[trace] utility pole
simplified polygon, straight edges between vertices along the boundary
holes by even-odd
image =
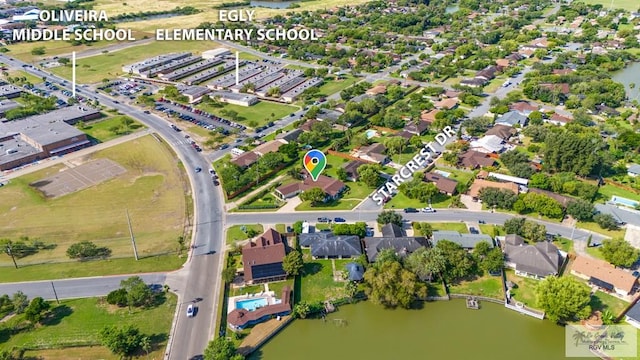
[[[7,246],[6,250],[8,255],[11,256],[13,262],[16,269],[18,269],[18,266],[16,262],[15,257],[12,251],[11,245],[10,241],[8,244],[7,242]]]
[[[51,281],[51,285],[54,293],[54,295],[58,304],[60,304],[60,302],[56,291],[54,285],[53,281]]]
[[[132,228],[130,217],[128,211],[129,210],[126,210],[126,214],[128,223],[129,230],[133,248],[134,254],[136,260],[139,260],[138,254],[136,246],[135,239]]]

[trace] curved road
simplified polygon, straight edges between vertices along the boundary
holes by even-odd
[[[213,334],[219,289],[221,248],[224,243],[223,236],[223,212],[220,189],[214,186],[207,171],[211,167],[210,163],[190,146],[184,143],[184,136],[170,128],[168,122],[152,114],[146,114],[141,110],[120,103],[105,95],[89,91],[82,87],[76,86],[77,94],[90,99],[96,99],[103,105],[116,109],[122,113],[138,120],[158,133],[174,150],[185,167],[188,174],[195,203],[193,248],[190,260],[180,272],[179,276],[182,281],[176,281],[177,285],[172,287],[173,291],[177,292],[181,303],[178,307],[177,322],[169,340],[170,346],[170,359],[182,360],[201,355],[209,340]],[[11,67],[20,68],[39,78],[46,76],[48,80],[68,89],[72,84],[59,77],[31,66],[26,63],[0,54],[0,60]],[[187,307],[182,305],[195,299],[202,299],[197,303],[198,315],[189,319],[182,312]],[[196,166],[204,170],[200,173],[195,173]]]

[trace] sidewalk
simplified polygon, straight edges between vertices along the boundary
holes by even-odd
[[[31,173],[38,171],[57,164],[70,162],[71,161],[91,154],[98,151],[117,145],[145,136],[151,134],[151,130],[147,128],[143,130],[111,140],[107,142],[98,144],[60,157],[54,157],[42,160],[37,163],[29,165],[14,171],[10,170],[0,174],[0,179],[12,179]]]

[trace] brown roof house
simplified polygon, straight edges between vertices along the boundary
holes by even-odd
[[[519,101],[509,105],[509,109],[513,111],[516,111],[521,114],[527,116],[533,112],[538,111],[539,107],[526,101]]]
[[[383,153],[386,151],[386,147],[380,143],[374,143],[367,146],[362,147],[355,152],[355,156],[366,161],[379,164],[384,164],[388,161],[388,157]]]
[[[359,175],[357,171],[357,169],[361,166],[366,164],[365,162],[357,160],[353,160],[351,161],[346,163],[342,165],[342,167],[345,171],[347,175],[347,180],[352,181],[356,181],[359,179]]]
[[[572,121],[573,120],[572,118],[568,116],[564,116],[554,112],[554,114],[548,119],[544,119],[543,121],[547,123],[551,123],[551,124],[563,126]]]
[[[245,168],[253,164],[258,160],[259,156],[259,155],[252,151],[248,151],[243,153],[230,161],[232,163],[240,167],[241,168]]]
[[[287,199],[296,196],[300,193],[315,187],[322,189],[326,193],[325,202],[338,199],[347,186],[341,181],[321,174],[316,181],[313,181],[311,177],[307,176],[302,182],[298,182],[282,185],[275,189],[275,194],[282,199]]]
[[[477,168],[493,166],[495,163],[495,159],[489,156],[488,154],[472,150],[469,150],[459,156],[459,164],[464,167],[471,169],[477,169]]]
[[[441,193],[451,196],[455,194],[457,190],[456,189],[458,182],[454,180],[445,177],[439,174],[430,172],[425,174],[423,179],[427,182],[433,182]]]
[[[420,117],[421,121],[425,122],[428,124],[434,123],[436,119],[436,115],[442,110],[435,109],[433,109],[430,111],[423,110]]]
[[[510,126],[499,124],[495,125],[484,134],[487,135],[493,135],[498,137],[505,141],[517,133],[516,129]]]
[[[429,125],[430,124],[426,121],[418,120],[419,121],[414,121],[406,124],[404,128],[404,131],[416,135],[421,135],[428,129]]]
[[[447,110],[454,109],[458,106],[458,98],[446,98],[441,100],[434,103],[435,108]]]
[[[386,93],[387,90],[385,85],[377,85],[370,89],[365,92],[368,95],[372,95],[372,96]]]
[[[270,228],[254,240],[245,245],[242,250],[242,258],[244,269],[244,283],[251,284],[271,281],[284,280],[286,277],[286,273],[281,265],[286,254],[285,246],[282,235],[274,229]]]
[[[505,235],[504,243],[502,247],[505,254],[505,267],[510,268],[515,270],[516,275],[538,279],[543,279],[548,276],[553,276],[557,275],[564,259],[556,247],[549,242],[539,242],[534,245],[527,245],[522,237],[514,234]]]
[[[231,311],[227,314],[227,322],[229,327],[234,331],[238,331],[250,326],[257,324],[277,316],[284,316],[290,314],[292,309],[291,304],[291,289],[287,286],[285,286],[282,291],[281,299],[278,303],[274,297],[262,297],[267,300],[267,305],[265,306],[258,307],[252,310],[242,308],[238,309],[236,304],[236,308]],[[237,299],[236,301],[241,301],[245,299]],[[250,299],[258,299],[253,297]]]
[[[277,152],[282,145],[286,144],[286,141],[285,141],[281,139],[275,139],[258,146],[252,151],[259,155],[263,156],[268,153],[275,152]]]
[[[577,256],[572,265],[571,269],[571,273],[583,279],[588,280],[589,284],[596,286],[604,291],[610,292],[614,292],[619,295],[626,296],[631,294],[637,282],[637,278],[630,273],[617,268],[605,261],[581,256]]]
[[[476,201],[479,197],[480,193],[482,189],[487,188],[505,189],[513,192],[517,195],[519,192],[519,188],[517,184],[510,182],[496,182],[480,179],[475,179],[470,188],[468,194]]]

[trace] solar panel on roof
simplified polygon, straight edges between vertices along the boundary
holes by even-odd
[[[271,277],[285,275],[285,271],[283,269],[281,261],[280,263],[275,263],[260,265],[255,265],[251,268],[253,280],[254,279],[266,278]]]

